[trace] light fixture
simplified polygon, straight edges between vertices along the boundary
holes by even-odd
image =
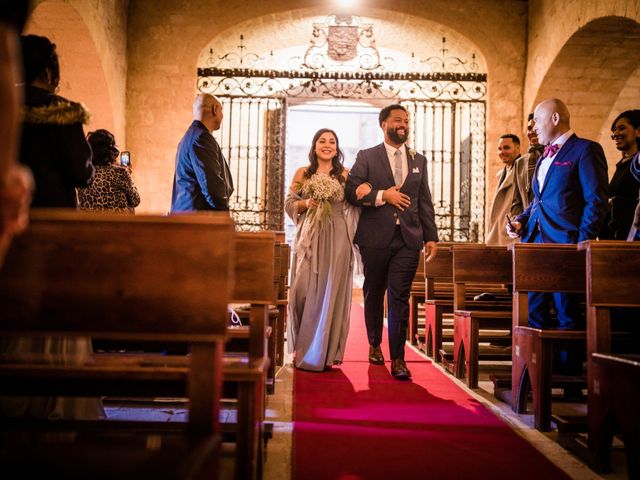
[[[358,2],[358,0],[334,0],[336,5],[341,9],[346,9],[351,8],[356,6]]]

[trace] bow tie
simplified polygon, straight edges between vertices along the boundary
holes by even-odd
[[[548,145],[544,147],[544,151],[542,157],[543,158],[550,157],[548,156],[553,156],[557,153],[560,148],[561,147],[557,144],[552,144],[554,145]]]

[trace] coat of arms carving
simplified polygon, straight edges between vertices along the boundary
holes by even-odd
[[[357,57],[358,35],[358,26],[329,26],[328,28],[328,57],[335,61],[342,62],[349,61]]]

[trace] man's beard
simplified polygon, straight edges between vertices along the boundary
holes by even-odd
[[[396,129],[395,129],[391,127],[387,128],[387,134],[390,139],[395,143],[398,144],[402,144],[406,142],[408,138],[408,131],[409,130],[405,129],[405,134],[401,135],[397,133]]]

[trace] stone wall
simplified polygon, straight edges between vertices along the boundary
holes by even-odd
[[[191,105],[195,89],[195,72],[199,56],[214,38],[228,38],[231,46],[237,40],[237,25],[244,23],[254,29],[278,33],[258,40],[265,44],[272,42],[286,44],[304,34],[304,40],[308,42],[308,32],[290,27],[302,18],[331,14],[324,1],[312,0],[239,1],[159,0],[150,8],[148,2],[132,2],[130,7],[128,49],[129,58],[127,110],[127,139],[136,161],[135,179],[143,198],[140,211],[165,212],[169,207],[176,146],[191,120]],[[478,54],[485,60],[489,77],[487,103],[487,191],[492,193],[499,162],[497,155],[497,137],[506,131],[522,131],[522,87],[524,80],[524,64],[527,2],[517,0],[489,0],[475,3],[472,9],[466,0],[437,1],[417,0],[371,1],[352,13],[368,17],[384,19],[397,18],[397,31],[420,31],[426,21],[441,25],[447,31],[456,32],[478,48]],[[390,28],[387,35],[378,41],[393,46],[395,42],[394,28]],[[400,48],[412,48],[411,40],[398,33]]]
[[[56,44],[61,66],[61,82],[59,94],[73,100],[83,102],[92,115],[92,120],[87,129],[105,128],[113,132],[122,148],[126,147],[126,116],[125,107],[127,76],[127,13],[129,0],[77,0],[59,1],[47,0],[35,2],[25,32],[48,36]]]
[[[308,42],[307,20],[333,12],[322,0],[275,0],[268,2],[253,0],[141,0],[131,3],[127,0],[36,0],[28,31],[50,35],[59,45],[63,67],[62,94],[85,102],[95,115],[91,128],[113,128],[121,145],[133,151],[134,177],[143,198],[140,212],[166,212],[169,207],[176,146],[191,120],[191,103],[195,92],[196,68],[210,46],[219,46],[221,53],[235,48],[239,33],[244,33],[248,43],[264,45],[264,50]],[[571,111],[575,132],[602,142],[612,167],[619,157],[608,137],[611,120],[622,110],[640,106],[638,71],[640,56],[636,47],[640,34],[640,0],[619,0],[610,3],[597,0],[489,0],[470,2],[466,0],[370,0],[350,13],[373,19],[379,26],[378,46],[396,50],[429,51],[432,39],[446,34],[453,53],[468,56],[467,48],[472,46],[488,73],[486,159],[487,207],[495,187],[495,174],[501,166],[497,153],[497,138],[504,132],[523,134],[526,115],[539,100],[553,95],[565,99]]]
[[[640,52],[637,47],[640,36],[640,0],[621,0],[613,2],[605,2],[597,0],[531,0],[529,4],[528,57],[524,98],[525,113],[541,100],[550,97],[559,97],[567,103],[572,115],[572,126],[578,135],[600,141],[605,149],[611,170],[620,157],[608,136],[611,122],[620,111],[640,106],[640,92],[635,73],[640,62]]]

